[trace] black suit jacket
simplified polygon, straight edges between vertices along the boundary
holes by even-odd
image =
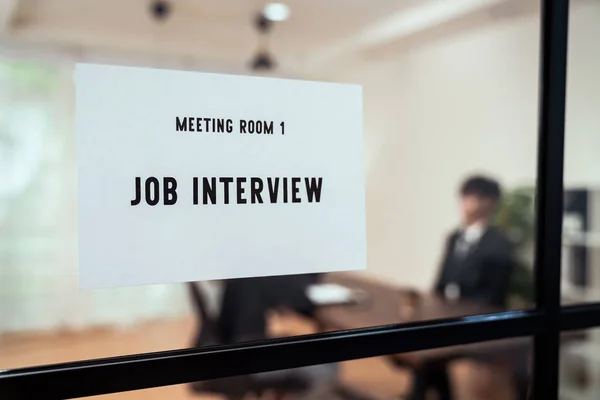
[[[461,298],[500,307],[505,307],[512,275],[515,267],[515,247],[499,230],[489,227],[483,234],[477,243],[469,251],[467,255],[460,258],[455,255],[455,246],[460,233],[458,230],[452,233],[447,241],[440,272],[435,288],[436,292],[443,296],[446,285],[455,284],[459,286]]]

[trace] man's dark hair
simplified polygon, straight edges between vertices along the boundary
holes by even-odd
[[[462,196],[473,195],[482,198],[490,199],[496,201],[500,200],[501,194],[501,189],[499,184],[496,180],[483,176],[472,176],[464,181],[459,192]]]

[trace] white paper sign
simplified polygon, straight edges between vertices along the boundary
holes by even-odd
[[[79,253],[80,287],[93,288],[362,269],[366,268],[366,243],[362,105],[361,86],[301,81],[83,64],[76,69],[77,110],[76,114],[79,206]]]

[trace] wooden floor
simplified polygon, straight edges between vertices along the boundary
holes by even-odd
[[[180,320],[155,322],[127,329],[97,329],[81,332],[66,332],[49,334],[0,336],[0,369],[8,369],[63,362],[184,348],[188,346],[195,328],[194,320],[190,318]],[[381,399],[390,399],[406,392],[410,386],[410,375],[408,371],[399,370],[390,366],[384,359],[376,358],[347,362],[342,364],[342,382],[350,385]],[[503,400],[512,399],[510,384],[502,377],[488,372],[485,368],[465,362],[461,362],[453,366],[452,371],[457,395],[459,400],[494,399]],[[217,397],[199,396],[190,393],[185,385],[167,387],[95,397],[94,399],[154,400],[171,399],[194,399],[201,400],[218,399]],[[273,318],[271,325],[273,334],[279,336],[284,332],[291,334],[310,333],[314,327],[298,318]]]

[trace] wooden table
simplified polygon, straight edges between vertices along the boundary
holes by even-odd
[[[450,302],[432,294],[422,294],[413,312],[403,312],[402,299],[409,291],[405,289],[382,283],[341,274],[333,274],[328,276],[327,281],[365,292],[366,300],[356,305],[326,306],[317,311],[316,317],[319,324],[326,330],[341,330],[362,328],[393,324],[414,322],[499,312],[503,310],[493,307],[468,301]],[[485,354],[489,357],[498,357],[498,362],[529,349],[531,342],[531,338],[512,338],[501,340],[440,348],[400,354],[392,356],[400,362],[417,365],[430,359],[466,357],[477,354]]]

